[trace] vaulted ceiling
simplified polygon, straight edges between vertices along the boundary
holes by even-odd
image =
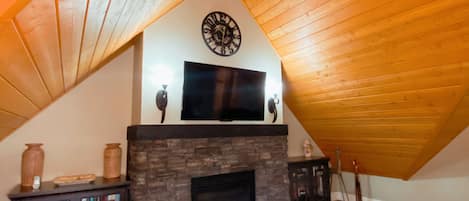
[[[100,64],[147,26],[181,2],[181,0],[38,0],[2,0],[0,8],[0,140],[17,128],[37,113],[99,68]]]
[[[245,4],[282,59],[285,85],[285,101],[325,154],[334,161],[334,150],[338,147],[343,151],[344,169],[351,170],[351,160],[358,159],[364,173],[408,179],[466,127],[469,123],[469,0],[409,0],[403,1],[381,0],[242,0]],[[0,11],[0,140],[99,68],[102,62],[152,22],[179,4],[181,0],[3,0]]]
[[[403,1],[381,0],[243,0],[246,6],[270,40],[283,62],[284,79],[286,87],[284,96],[287,104],[324,153],[334,161],[334,152],[337,147],[342,150],[343,167],[351,171],[351,160],[356,159],[361,163],[361,169],[370,174],[408,179],[469,124],[469,0],[409,0]]]

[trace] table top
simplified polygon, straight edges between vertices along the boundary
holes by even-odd
[[[65,193],[93,190],[111,188],[126,186],[130,185],[130,181],[127,181],[125,176],[121,176],[120,178],[112,179],[113,180],[105,179],[102,177],[97,177],[95,181],[91,183],[87,184],[81,184],[65,186],[59,186],[55,185],[52,181],[42,182],[40,189],[36,190],[29,188],[22,187],[19,183],[7,196],[11,199],[16,199],[30,197],[51,195]]]

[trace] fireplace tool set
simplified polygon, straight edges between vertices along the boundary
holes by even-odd
[[[332,184],[333,176],[336,175],[339,184],[339,188],[342,196],[342,201],[347,201],[351,200],[349,199],[344,180],[342,174],[341,161],[340,156],[341,152],[339,148],[337,146],[336,153],[336,167],[335,169],[331,169],[331,182]],[[361,188],[360,182],[359,179],[359,166],[357,161],[355,160],[354,159],[352,163],[354,168],[355,182],[355,193],[356,201],[362,201]]]

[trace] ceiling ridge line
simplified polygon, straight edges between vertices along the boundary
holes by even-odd
[[[427,143],[424,144],[424,146],[419,154],[419,158],[423,157],[425,154],[425,148],[435,142],[437,138],[437,136],[441,136],[444,128],[447,124],[451,118],[452,115],[456,113],[457,108],[463,101],[465,97],[469,92],[469,82],[465,83],[467,84],[461,85],[465,88],[463,89],[464,93],[460,99],[454,106],[449,113],[443,116],[441,122],[437,124],[437,126],[434,137],[429,139]],[[410,179],[413,175],[425,165],[428,161],[424,162],[420,164],[420,161],[416,160],[411,165],[405,176],[406,180]],[[438,152],[434,153],[428,153],[430,154],[430,158],[429,160],[439,153],[440,149]],[[453,139],[459,135],[459,133],[453,137]],[[451,139],[446,145],[450,143],[451,143]],[[465,75],[468,77],[469,79],[469,75]],[[465,74],[469,74],[468,72]]]
[[[41,83],[46,90],[49,96],[50,101],[52,101],[53,97],[49,88],[46,83],[43,75],[38,67],[37,63],[32,55],[31,49],[30,48],[27,44],[23,36],[20,31],[20,27],[18,27],[18,25],[17,21],[13,18],[10,22],[11,22],[16,33],[19,37],[22,45],[26,52],[27,56],[34,67],[34,71],[38,74],[41,81]],[[28,98],[28,100],[33,101]],[[33,104],[37,106],[34,102]],[[37,107],[40,108],[42,107]]]
[[[93,61],[95,57],[96,50],[97,48],[103,32],[105,23],[107,19],[107,17],[109,13],[109,9],[111,5],[112,0],[108,0],[107,6],[106,7],[105,14],[102,21],[100,28],[100,30],[96,39],[95,45],[94,46],[93,51],[91,55],[90,61],[87,67],[87,72],[91,72],[92,70]]]
[[[464,99],[464,98],[469,92],[469,82],[467,82],[460,85],[463,89],[463,93],[461,98],[454,106],[454,107],[448,115],[447,117],[442,117],[442,118],[445,123],[444,123],[438,126],[439,127],[438,129],[440,133],[443,128],[443,124],[446,124],[449,119],[451,118],[449,118],[454,112],[455,114],[456,109],[459,104],[461,104]],[[469,80],[469,68],[464,76],[465,77]]]

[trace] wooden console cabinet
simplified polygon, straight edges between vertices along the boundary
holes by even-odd
[[[320,157],[304,158],[306,157],[293,157],[288,159],[288,164],[290,184],[290,196],[292,201],[330,201],[330,177],[329,160],[328,158]]]
[[[130,183],[123,175],[122,177],[114,180],[106,180],[99,176],[92,184],[83,184],[59,187],[51,182],[42,182],[40,190],[26,189],[23,188],[19,185],[14,188],[8,196],[11,201],[129,201],[129,187]]]

